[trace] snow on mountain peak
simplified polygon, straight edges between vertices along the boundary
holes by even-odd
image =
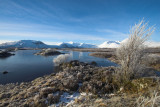
[[[59,47],[62,48],[97,48],[97,46],[95,45],[82,43],[70,42],[65,42],[67,43],[64,42],[60,44]]]
[[[101,48],[115,48],[119,47],[120,43],[119,41],[105,41],[105,42],[99,45],[98,47]]]
[[[74,43],[73,41],[71,41],[67,43],[71,44],[75,44]]]
[[[9,48],[13,47],[20,48],[46,48],[47,46],[47,45],[40,41],[30,40],[19,40],[21,41],[9,42],[1,44],[0,45],[1,48]]]

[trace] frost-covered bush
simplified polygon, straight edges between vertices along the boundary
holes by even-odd
[[[71,56],[71,54],[62,54],[64,55],[60,55],[53,59],[54,64],[56,65],[54,66],[57,66],[62,63],[67,61]]]
[[[144,51],[145,47],[144,43],[152,33],[154,30],[153,26],[147,29],[147,23],[144,23],[143,19],[142,21],[131,28],[128,40],[120,45],[116,52],[117,58],[120,64],[118,71],[125,79],[130,79],[135,76],[134,75],[134,74],[140,71],[141,72],[143,67],[141,63],[145,56],[146,55]]]
[[[48,52],[52,52],[54,50],[50,48],[43,50],[47,53]]]

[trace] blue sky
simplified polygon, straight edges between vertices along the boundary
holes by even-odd
[[[160,42],[160,0],[0,0],[0,40],[3,41],[26,40],[25,39],[46,41],[55,43],[60,42],[67,42],[71,41],[98,44],[100,44],[105,41],[112,40],[121,41],[128,37],[129,30],[134,24],[138,22],[144,18],[145,21],[149,22],[149,26],[155,25],[156,30],[151,37],[151,40],[154,41]]]

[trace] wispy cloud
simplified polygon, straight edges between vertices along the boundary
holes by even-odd
[[[63,33],[65,32],[61,33],[53,33],[55,32],[51,33],[43,33],[27,32],[0,32],[0,38],[1,36],[20,37],[26,37],[30,38],[35,37],[44,39],[45,38],[51,39],[62,40],[62,41],[65,40],[70,40],[68,41],[73,40],[85,40],[83,41],[88,40],[90,40],[95,41],[93,40],[97,40],[101,41],[106,39],[105,38],[99,37],[94,36],[90,35],[77,34],[73,33]]]
[[[37,39],[37,38],[41,40],[46,39],[51,40],[49,39],[55,40],[51,42],[53,42],[57,41],[57,40],[62,42],[65,41],[72,41],[76,40],[87,41],[100,41],[107,40],[106,37],[102,37],[95,35],[86,34],[82,34],[77,32],[71,32],[67,31],[67,29],[62,28],[55,26],[46,25],[38,24],[24,24],[6,23],[0,23],[0,37],[7,38],[12,38],[16,37],[20,39],[25,39],[23,38],[32,39]]]
[[[39,31],[39,32],[44,31],[46,32],[49,31],[47,32],[52,31],[65,30],[61,27],[50,25],[39,24],[27,23],[20,24],[16,23],[8,23],[0,22],[0,31],[2,31],[2,32],[6,30],[6,31],[10,32],[11,31],[16,31],[20,32],[25,31],[36,31],[34,32]]]
[[[129,35],[121,32],[115,31],[117,30],[105,29],[99,29],[96,31],[106,33],[110,35],[114,35],[126,37]]]
[[[5,1],[5,3],[9,6],[7,6],[1,10],[0,11],[7,12],[9,14],[11,14],[17,17],[17,19],[21,19],[23,15],[23,19],[25,15],[26,16],[30,19],[28,20],[34,20],[41,21],[43,23],[49,23],[49,21],[54,21],[52,22],[59,24],[57,23],[61,20],[62,21],[77,22],[81,22],[83,20],[79,18],[73,16],[67,12],[66,11],[64,8],[60,7],[57,6],[52,3],[52,5],[50,2],[42,1],[38,2],[40,1],[35,1],[35,3],[28,1],[24,1],[27,3],[25,3],[21,1],[20,2],[14,1]],[[59,20],[58,21],[58,22],[55,21]]]

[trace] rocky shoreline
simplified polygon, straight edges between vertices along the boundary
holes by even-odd
[[[0,107],[8,106],[9,107],[17,107],[15,106],[24,107],[45,107],[49,106],[52,107],[61,106],[59,107],[66,106],[93,106],[94,104],[98,106],[106,106],[114,107],[114,105],[125,107],[125,105],[132,107],[136,100],[135,95],[126,94],[124,94],[129,92],[128,88],[132,88],[132,84],[133,86],[140,87],[139,83],[134,81],[142,81],[140,85],[146,84],[149,88],[154,83],[155,85],[155,80],[151,78],[142,80],[135,80],[129,84],[129,86],[125,89],[120,88],[120,87],[114,75],[114,74],[116,67],[113,66],[109,67],[96,67],[96,66],[81,62],[77,61],[70,61],[72,62],[64,63],[56,67],[57,73],[52,73],[52,74],[41,77],[38,78],[30,82],[23,82],[19,84],[12,84],[0,85]],[[133,90],[135,91],[136,89],[136,92],[142,91],[143,88],[137,88]],[[130,97],[128,100],[128,96]]]

